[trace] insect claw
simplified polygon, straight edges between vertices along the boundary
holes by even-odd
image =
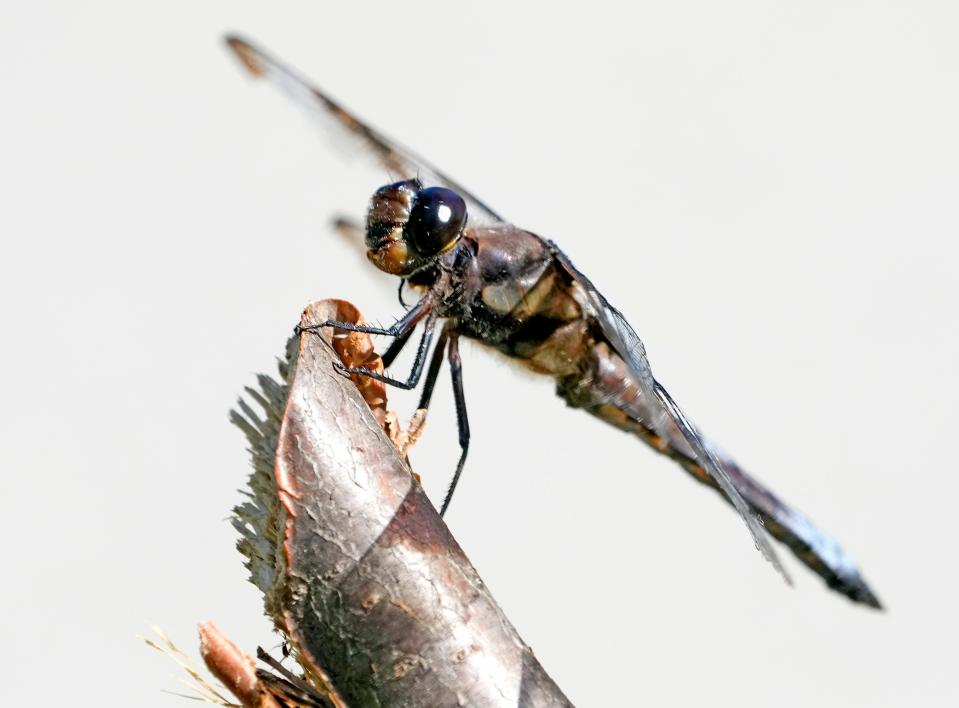
[[[340,374],[347,378],[350,378],[352,373],[349,368],[344,364],[342,362],[334,361],[333,366]]]
[[[294,328],[294,334],[298,336],[305,332],[315,332],[323,328],[334,326],[333,322],[329,320],[323,321],[325,322],[308,325],[303,325],[297,324]]]

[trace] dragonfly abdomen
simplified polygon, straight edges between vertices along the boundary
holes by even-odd
[[[557,393],[571,406],[583,409],[604,421],[637,437],[658,452],[671,458],[696,480],[713,489],[729,502],[716,482],[700,464],[676,425],[671,421],[662,421],[658,427],[651,424],[651,410],[643,398],[641,390],[625,363],[605,342],[599,341],[592,346],[580,372],[558,379]],[[761,483],[747,474],[731,457],[707,441],[708,448],[721,462],[737,491],[773,537],[791,550],[799,560],[822,578],[827,585],[855,601],[877,608],[881,605],[852,561],[835,541],[817,528],[803,514],[787,505]],[[661,436],[656,430],[665,431],[666,437]]]

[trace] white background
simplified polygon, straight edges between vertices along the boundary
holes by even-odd
[[[466,8],[418,3],[5,3],[0,11],[0,207],[2,315],[3,568],[0,603],[4,704],[180,706],[177,668],[138,640],[154,621],[194,654],[196,622],[210,617],[245,648],[277,647],[226,520],[248,471],[244,440],[227,422],[227,410],[256,372],[269,371],[303,305],[325,296],[349,297],[370,318],[389,322],[398,312],[393,279],[376,271],[327,227],[334,213],[362,214],[368,194],[388,177],[369,165],[344,162],[286,99],[245,77],[219,43],[222,32],[238,29],[297,66],[348,106],[452,172],[515,222],[556,240],[629,317],[646,342],[656,373],[706,432],[845,545],[890,610],[882,614],[852,605],[788,558],[798,587],[787,589],[753,548],[740,521],[713,495],[632,439],[562,405],[546,381],[524,376],[474,346],[464,353],[474,448],[447,521],[518,629],[559,684],[580,706],[957,706],[956,643],[956,276],[959,176],[959,22],[952,2],[831,2],[589,2],[571,11],[509,2]],[[453,469],[458,448],[446,378],[413,462],[436,499]],[[415,398],[392,399],[405,416]]]

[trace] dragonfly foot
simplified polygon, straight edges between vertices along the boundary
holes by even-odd
[[[352,374],[357,373],[363,374],[365,370],[359,369],[355,369],[348,367],[341,362],[337,361],[333,361],[333,366],[339,373],[345,377],[349,378]]]
[[[308,325],[297,324],[294,328],[294,335],[299,336],[306,332],[315,333],[321,329],[336,325],[333,321],[328,320],[321,323]]]

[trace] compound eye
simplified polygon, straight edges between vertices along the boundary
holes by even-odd
[[[466,206],[464,200],[454,191],[440,187],[429,187],[417,192],[409,217],[404,229],[405,235],[412,246],[421,256],[428,257],[438,254],[454,243],[459,237],[466,222]]]

